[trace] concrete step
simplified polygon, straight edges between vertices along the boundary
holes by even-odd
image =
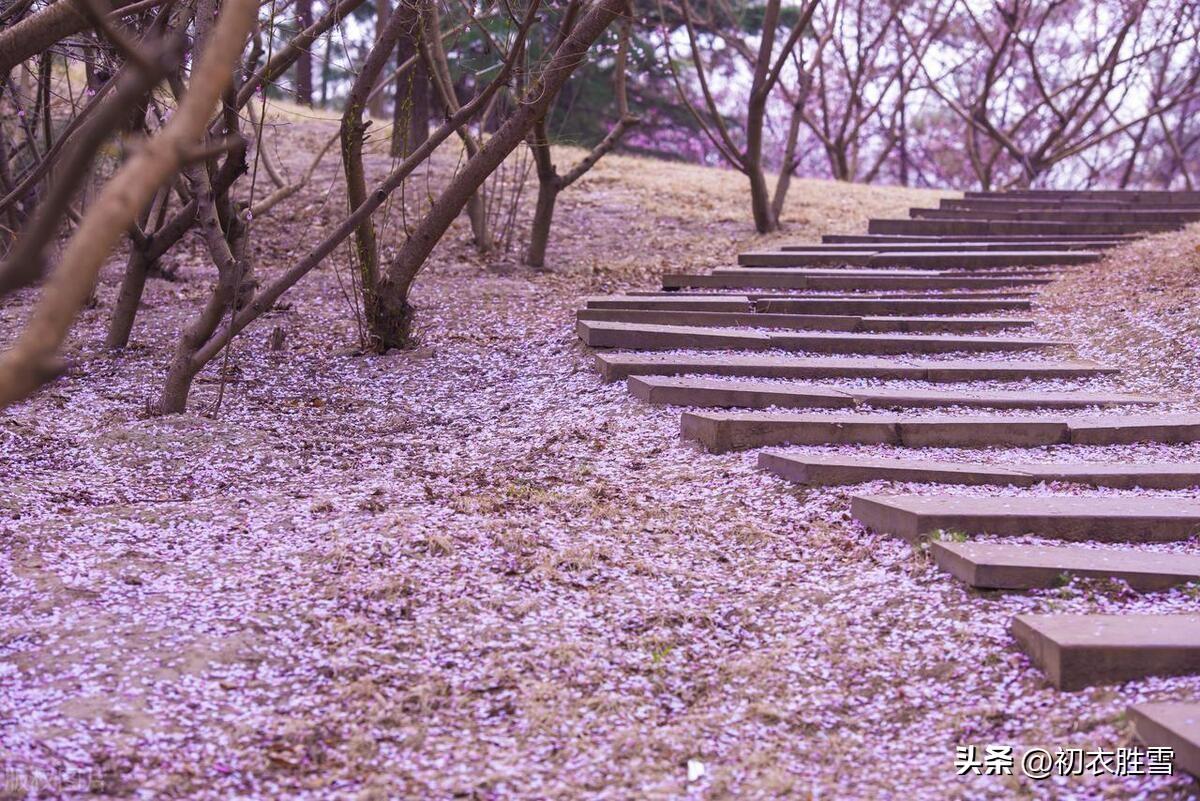
[[[945,317],[883,316],[863,316],[858,330],[873,332],[910,332],[917,333],[940,332],[960,332],[1003,330],[1013,328],[1028,328],[1034,326],[1034,320],[1027,318],[1005,317]]]
[[[1022,536],[1030,534],[1071,541],[1136,542],[1162,542],[1188,539],[1200,532],[1200,501],[1188,498],[1088,496],[1010,496],[988,497],[969,496],[857,495],[852,497],[851,514],[864,526],[878,533],[896,536],[913,543],[938,531],[961,535]]]
[[[742,277],[768,275],[782,275],[810,278],[935,278],[1010,279],[1041,278],[1052,279],[1061,272],[1057,267],[1024,267],[1002,268],[958,269],[949,265],[930,267],[859,267],[843,265],[839,266],[799,267],[725,267],[713,269],[711,275]]]
[[[924,251],[899,254],[885,251],[871,257],[867,262],[868,266],[901,266],[917,268],[954,268],[966,270],[978,270],[990,268],[1079,265],[1100,261],[1102,253],[1088,250],[1052,251],[1016,250],[998,250],[981,253]]]
[[[1181,702],[1157,702],[1132,705],[1127,710],[1127,716],[1133,725],[1136,737],[1148,748],[1165,748],[1170,750],[1170,764],[1196,777],[1200,777],[1200,704]]]
[[[752,301],[773,300],[844,300],[848,301],[877,300],[889,301],[896,300],[997,300],[1001,301],[1022,300],[1028,302],[1038,293],[1033,290],[1010,288],[1012,289],[925,291],[921,292],[899,291],[859,292],[763,290],[736,291],[732,290],[717,291],[697,290],[693,291],[673,290],[630,290],[620,297],[633,298],[690,299],[747,298]]]
[[[1024,614],[1014,618],[1011,631],[1021,647],[1055,687],[1064,691],[1075,691],[1096,685],[1120,683],[1155,676],[1176,676],[1200,673],[1200,615],[1104,614],[1060,614],[1046,615]]]
[[[779,246],[782,252],[810,252],[830,254],[844,252],[871,253],[924,253],[1018,251],[1052,252],[1056,253],[1105,248],[1115,244],[1118,240],[1100,238],[1071,241],[1061,241],[1048,239],[1044,241],[1028,240],[997,241],[984,239],[955,242],[926,241],[916,242],[891,241],[887,239],[880,241],[829,243],[786,244]]]
[[[813,247],[794,250],[745,252],[738,255],[738,265],[750,267],[775,267],[837,265],[866,265],[877,250],[849,249],[829,250]]]
[[[1017,211],[1018,219],[1043,219],[1060,222],[1102,223],[1106,222],[1125,223],[1134,223],[1157,222],[1186,224],[1200,220],[1200,210],[1193,207],[1164,207],[1154,208],[1097,209],[1065,208],[1050,211],[1029,209]]]
[[[577,310],[578,320],[666,325],[769,328],[793,330],[826,330],[856,332],[912,332],[917,333],[986,331],[1032,327],[1034,320],[1027,318],[1003,317],[999,318],[961,317],[906,317],[785,314],[696,311],[663,311],[640,309],[595,308]]]
[[[708,451],[719,452],[756,447],[790,445],[886,444],[908,447],[951,447],[974,448],[999,447],[1036,447],[1059,444],[1128,444],[1134,442],[1174,443],[1200,441],[1200,415],[1171,415],[1136,417],[1091,418],[1082,421],[1050,416],[1027,417],[930,415],[921,417],[886,414],[815,415],[783,412],[687,412],[681,415],[681,436],[699,441]]]
[[[1070,344],[1054,340],[942,335],[869,334],[813,332],[801,333],[775,333],[733,328],[651,325],[581,320],[577,322],[577,335],[590,347],[642,350],[695,349],[705,350],[772,349],[821,353],[900,354],[908,353],[1011,352],[1065,346]]]
[[[998,465],[979,462],[955,462],[914,459],[801,455],[763,451],[759,456],[759,467],[794,483],[816,486],[846,485],[881,480],[900,482],[981,485],[1031,486],[1043,482],[1059,482],[1125,489],[1136,488],[1171,490],[1200,486],[1200,463],[1162,463],[1143,465],[1117,463],[1031,464]]]
[[[976,219],[983,217],[992,220],[1026,220],[1044,222],[1083,223],[1126,223],[1131,224],[1158,223],[1169,223],[1186,224],[1200,219],[1200,211],[1145,208],[1103,209],[1042,209],[1014,208],[1005,210],[951,209],[912,208],[908,211],[913,219]]]
[[[868,232],[874,234],[962,235],[973,236],[1000,234],[1028,236],[1038,234],[1059,237],[1066,235],[1093,236],[1098,235],[1164,232],[1179,229],[1181,224],[1159,223],[1093,223],[1041,222],[1025,220],[953,219],[948,220],[920,219],[872,219],[868,225]]]
[[[994,198],[1043,200],[1050,199],[1080,201],[1086,200],[1105,201],[1119,201],[1129,203],[1147,203],[1169,205],[1200,205],[1200,191],[1186,190],[1036,190],[1030,189],[1001,192],[971,191],[964,193],[965,199],[990,199]]]
[[[1028,311],[1033,307],[1030,300],[1018,297],[990,298],[881,298],[782,298],[760,299],[754,301],[754,311],[766,313],[823,314],[846,315],[938,315],[979,314],[998,311]]]
[[[822,236],[822,243],[850,245],[890,246],[897,243],[947,245],[952,243],[979,242],[993,242],[999,244],[1014,242],[1081,243],[1097,248],[1104,246],[1110,247],[1128,243],[1138,238],[1134,234],[1098,235],[1016,234],[1012,235],[984,234],[851,234],[830,234]]]
[[[741,253],[738,258],[739,265],[761,269],[829,265],[930,268],[956,268],[962,270],[978,270],[992,268],[1069,265],[1090,263],[1100,260],[1100,253],[1084,250],[990,250],[957,248],[940,250],[882,250],[877,252],[855,251],[829,252],[821,250],[790,250]]]
[[[939,567],[974,588],[1021,590],[1056,587],[1065,575],[1092,578],[1113,578],[1123,580],[1139,592],[1159,591],[1183,583],[1200,581],[1200,556],[1136,550],[1128,548],[1106,548],[931,540],[930,553]]]
[[[719,312],[749,312],[753,311],[750,299],[743,295],[714,295],[694,296],[672,295],[613,295],[611,296],[593,296],[585,299],[585,306],[590,309],[623,309],[696,311]]]
[[[1090,200],[1010,198],[964,199],[943,198],[939,202],[939,208],[944,209],[974,210],[982,212],[995,211],[1048,209],[1053,210],[1079,209],[1084,210],[1114,210],[1146,208],[1138,204],[1112,200]]]
[[[1051,282],[1052,278],[1032,276],[1010,276],[998,277],[919,275],[891,275],[884,273],[869,275],[835,274],[807,274],[776,269],[749,268],[740,270],[717,270],[707,275],[679,274],[665,274],[662,278],[663,289],[706,288],[729,289],[780,288],[800,290],[833,291],[983,289],[1045,285]]]
[[[948,382],[965,382],[983,380],[1071,379],[1117,374],[1120,370],[1085,361],[1005,361],[997,362],[973,360],[923,361],[899,362],[893,359],[830,357],[803,357],[759,355],[691,354],[598,353],[595,364],[606,382],[622,380],[632,375],[663,375],[702,374],[764,378],[818,379],[839,378],[872,378]]]
[[[1008,391],[949,391],[878,388],[843,388],[737,379],[721,379],[681,376],[642,376],[628,378],[629,390],[637,398],[650,403],[715,408],[759,408],[852,407],[859,406],[923,408],[946,406],[1004,409],[1074,409],[1103,406],[1147,405],[1164,402],[1163,398],[1144,395],[1115,393]],[[840,403],[826,402],[832,396],[842,398]],[[823,402],[812,403],[814,396]]]

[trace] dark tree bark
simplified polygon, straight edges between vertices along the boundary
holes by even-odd
[[[384,38],[384,33],[393,15],[391,0],[375,0],[376,11],[375,32],[375,49],[378,49]],[[378,92],[370,101],[369,107],[371,117],[377,120],[381,120],[385,117],[387,97],[387,92]],[[384,64],[395,45],[395,37],[389,44],[387,52],[383,53]],[[374,86],[367,87],[369,93]]]
[[[425,62],[421,59],[418,37],[421,33],[418,14],[411,0],[404,0],[395,8],[394,13],[406,16],[406,25],[397,43],[397,62],[404,65],[409,59],[416,59],[415,66],[405,75],[397,76],[395,83],[391,155],[404,158],[425,142],[429,134],[431,85]]]
[[[367,194],[366,174],[363,165],[362,152],[367,125],[363,118],[372,90],[376,85],[397,41],[406,28],[411,28],[412,20],[397,10],[378,33],[374,46],[363,63],[348,96],[341,122],[341,143],[348,204],[351,211],[364,204]],[[356,228],[354,236],[355,252],[362,290],[362,299],[365,315],[370,319],[376,304],[375,287],[379,284],[378,247],[373,221],[368,215]]]
[[[422,32],[418,41],[423,61],[444,108],[449,116],[461,107],[456,88],[451,77],[449,62],[441,41],[438,9],[435,3],[421,5]],[[467,200],[466,206],[476,248],[484,255],[493,249],[494,243],[483,195],[477,190]],[[468,158],[472,159],[479,154],[480,143],[465,123],[458,131]]]
[[[296,71],[295,87],[296,91],[296,103],[311,107],[313,103],[313,83],[312,79],[313,65],[313,58],[311,48],[305,48],[297,59],[295,67]],[[312,0],[296,0],[296,11],[297,25],[303,30],[313,25]]]

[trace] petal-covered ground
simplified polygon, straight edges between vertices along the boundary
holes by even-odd
[[[1195,611],[1195,586],[1140,597],[1121,584],[1086,582],[1029,594],[973,593],[938,571],[920,550],[866,533],[848,518],[848,490],[804,491],[755,469],[755,454],[708,455],[678,439],[678,411],[635,402],[621,384],[602,384],[572,330],[577,298],[604,289],[643,287],[662,268],[711,266],[753,243],[725,197],[741,198],[738,175],[614,159],[562,197],[550,275],[478,262],[459,223],[417,288],[420,346],[382,356],[358,355],[344,252],[285,297],[283,306],[239,338],[229,359],[201,377],[187,416],[146,417],[176,335],[207,289],[210,273],[190,245],[172,259],[182,281],[152,281],[131,349],[116,357],[99,350],[121,263],[115,259],[71,346],[72,371],[33,400],[0,415],[0,733],[7,792],[65,796],[237,798],[1190,798],[1194,785],[1184,777],[1075,779],[1062,783],[954,775],[957,744],[1109,748],[1130,744],[1126,705],[1146,699],[1196,699],[1200,678],[1156,679],[1071,693],[1056,692],[1013,646],[1008,621],[1023,611]],[[1198,234],[1186,232],[1138,244],[1053,286],[1036,312],[1044,333],[1081,340],[1081,352],[1130,371],[1087,388],[1172,391],[1192,410],[1198,381]],[[921,194],[810,183],[796,186],[794,239],[825,230],[859,230],[870,214],[898,214]],[[295,205],[257,223],[258,262],[269,274],[337,218],[344,201],[322,196],[338,167],[331,163]],[[1200,460],[1198,447],[1141,446],[990,453],[995,460]],[[0,322],[10,336],[32,297],[0,308]],[[1111,493],[1058,485],[1029,492]],[[1068,381],[993,386],[1065,389]],[[285,330],[283,350],[268,349],[272,328]],[[329,128],[296,129],[314,144]],[[949,487],[947,493],[995,493],[998,489]],[[971,458],[950,449],[930,458]],[[297,172],[305,155],[282,159]]]

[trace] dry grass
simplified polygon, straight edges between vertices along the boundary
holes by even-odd
[[[783,231],[763,237],[755,234],[751,221],[747,178],[729,169],[612,154],[599,162],[587,175],[560,195],[546,265],[553,271],[597,281],[602,289],[617,285],[644,285],[666,271],[728,265],[737,251],[768,247],[781,242],[817,241],[825,233],[862,233],[871,217],[906,216],[909,207],[934,205],[947,191],[863,185],[816,179],[794,179],[784,211]],[[315,152],[323,141],[337,133],[337,114],[326,110],[314,110],[272,101],[269,105],[267,146],[295,171],[307,163],[304,151]],[[514,177],[524,175],[513,247],[490,263],[517,267],[538,188],[527,149],[519,148],[485,190],[492,201],[505,206],[514,193]],[[436,192],[463,158],[457,139],[451,138],[437,150],[429,170],[418,170],[405,196],[410,224],[431,192]],[[370,176],[379,179],[395,165],[387,146],[391,132],[390,119],[372,124],[366,166]],[[564,145],[552,151],[560,173],[567,171],[587,151]],[[456,263],[472,258],[471,253],[447,241],[435,255]],[[322,170],[340,170],[336,146],[325,158]],[[401,229],[399,218],[380,218],[380,231]],[[462,242],[467,226],[460,220],[447,239]]]
[[[818,241],[822,233],[862,233],[871,217],[906,216],[908,207],[935,204],[938,198],[949,196],[945,191],[858,185],[826,180],[802,179],[793,181],[783,215],[783,230],[763,237],[754,232],[750,217],[748,182],[744,175],[733,170],[616,154],[605,158],[560,200],[567,214],[581,213],[590,208],[609,216],[628,208],[625,224],[629,235],[619,252],[599,254],[587,265],[593,274],[648,279],[666,270],[699,269],[729,264],[734,254],[741,250],[764,248],[783,242]],[[555,157],[568,165],[584,153],[578,148],[555,148]]]
[[[1048,287],[1042,298],[1047,314],[1047,325],[1058,330],[1052,331],[1082,344],[1085,354],[1111,363],[1140,379],[1190,395],[1194,394],[1200,359],[1200,224],[1191,225],[1184,230],[1156,235],[1113,250],[1099,263],[1073,270],[1070,275]]]

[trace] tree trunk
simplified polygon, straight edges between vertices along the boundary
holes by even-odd
[[[437,4],[422,5],[422,56],[437,92],[448,114],[453,114],[461,107],[450,73],[448,60],[441,41]],[[488,221],[483,194],[477,191],[466,202],[466,209],[472,228],[474,242],[480,253],[489,253],[493,248],[493,241]],[[473,160],[480,151],[479,143],[465,123],[458,131],[468,158]]]
[[[375,28],[375,49],[380,46],[392,15],[392,9],[391,0],[375,0],[377,12]],[[369,112],[373,119],[382,120],[385,116],[387,100],[387,91],[381,91],[370,101]],[[384,54],[385,62],[387,57],[396,44],[393,38],[387,45],[387,50]],[[374,88],[374,84],[368,87],[368,91]]]
[[[189,167],[188,172],[199,203],[199,226],[207,251],[218,272],[218,281],[201,313],[189,325],[181,337],[172,360],[158,402],[153,406],[156,414],[184,413],[192,382],[201,369],[193,357],[198,349],[213,335],[236,298],[244,289],[245,269],[240,269],[245,253],[247,229],[243,221],[236,217],[229,218],[227,232],[222,226],[217,213],[217,205],[221,200],[216,196],[203,166]]]
[[[348,205],[350,210],[360,207],[366,199],[367,187],[362,155],[366,126],[363,120],[364,107],[407,21],[397,12],[391,16],[384,28],[380,30],[374,45],[364,62],[351,88],[341,122],[341,143]],[[378,247],[373,221],[367,216],[355,230],[355,252],[365,313],[370,317],[376,305],[375,288],[379,282]]]
[[[397,42],[397,62],[402,65],[412,58],[417,58],[413,68],[408,73],[397,77],[394,90],[393,127],[391,146],[391,155],[404,158],[426,141],[429,135],[430,105],[430,88],[429,76],[425,63],[419,57],[420,53],[416,37],[420,35],[419,18],[414,7],[407,1],[396,8],[395,13],[405,15],[410,21]]]
[[[798,97],[793,106],[784,151],[784,155],[771,204],[771,213],[778,226],[782,218],[784,205],[793,175],[797,165],[797,151],[803,108],[806,99],[807,91],[803,83],[798,89]]]
[[[748,103],[746,137],[746,148],[744,158],[744,171],[750,182],[752,213],[757,233],[764,234],[777,230],[778,222],[772,212],[771,201],[762,163],[762,150],[765,118],[766,94],[760,91],[752,93]]]
[[[332,39],[326,37],[325,41],[326,43],[322,57],[321,80],[321,97],[320,101],[322,107],[328,107],[328,101],[329,79],[333,47]]]
[[[311,48],[305,48],[296,61],[296,78],[295,82],[296,100],[298,104],[311,107],[313,103],[313,83],[312,79],[313,59]],[[313,25],[312,0],[296,0],[296,6],[297,26],[303,30]]]
[[[545,256],[559,189],[556,180],[539,180],[539,186],[536,207],[531,226],[530,240],[525,259],[526,265],[539,269],[545,267]]]
[[[472,196],[489,176],[521,142],[538,119],[542,118],[559,91],[577,67],[583,63],[592,44],[621,12],[628,0],[598,0],[557,50],[537,81],[526,93],[525,98],[496,133],[488,139],[476,156],[469,160],[432,205],[391,263],[379,293],[384,313],[380,319],[368,321],[383,348],[401,347],[407,344],[407,332],[411,326],[411,310],[407,298],[413,282],[435,246]]]
[[[767,182],[759,160],[752,160],[748,165],[748,175],[750,186],[752,210],[755,226],[758,233],[763,234],[773,232],[778,229],[778,219],[774,216]]]
[[[164,226],[158,228],[148,238],[148,250],[142,251],[136,247],[131,251],[106,336],[106,348],[121,349],[127,346],[149,272],[154,263],[183,237],[194,223],[198,203],[194,198]]]
[[[107,348],[117,350],[127,347],[148,275],[150,262],[144,253],[134,244],[129,254],[118,295],[110,320],[105,344]]]

